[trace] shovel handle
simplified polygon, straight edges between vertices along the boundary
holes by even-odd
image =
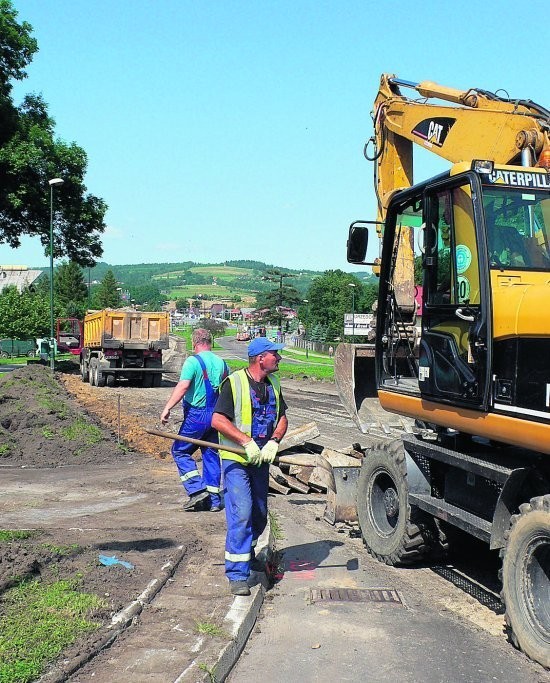
[[[211,448],[217,450],[222,449],[232,453],[246,457],[246,453],[245,449],[224,444],[223,446],[218,443],[216,443],[190,437],[185,437],[174,433],[145,429],[146,433],[164,438],[190,443],[197,446]]]

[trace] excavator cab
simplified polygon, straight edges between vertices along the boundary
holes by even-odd
[[[494,171],[490,175],[455,167],[454,171],[395,194],[389,203],[383,233],[376,341],[373,345],[339,345],[336,355],[336,378],[342,399],[363,432],[375,421],[369,401],[377,395],[383,407],[426,423],[431,415],[422,406],[440,404],[447,413],[463,410],[504,413],[527,418],[549,415],[550,362],[546,363],[550,326],[540,312],[550,307],[550,184],[546,172]],[[348,241],[348,261],[365,263],[368,226],[353,224]]]

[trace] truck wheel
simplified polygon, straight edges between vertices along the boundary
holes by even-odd
[[[97,382],[96,376],[97,372],[97,361],[94,357],[90,360],[89,369],[89,381],[90,385],[95,386],[97,386],[96,382]]]
[[[110,388],[114,387],[116,383],[116,379],[114,374],[110,374],[106,375],[106,386]]]
[[[7,359],[9,356],[9,354],[5,352],[0,352],[0,358],[3,359]]]
[[[27,357],[31,358],[35,357],[36,353],[34,350],[30,350],[26,352]]]
[[[153,386],[153,378],[154,376],[150,373],[144,373],[142,381],[142,387],[147,388],[149,388]]]
[[[409,504],[407,474],[404,449],[401,439],[387,443],[381,443],[365,456],[359,477],[357,493],[357,506],[359,522],[364,542],[370,554],[380,561],[390,565],[401,564],[411,564],[429,554],[436,539],[435,525],[432,518]]]
[[[502,576],[502,598],[505,606],[507,628],[511,642],[531,658],[546,668],[550,666],[550,495],[532,498],[530,502],[520,505],[519,514],[513,516],[505,547],[500,551],[503,559]]]
[[[88,382],[89,380],[89,367],[88,367],[83,359],[81,359],[80,364],[80,370],[82,382]]]
[[[158,374],[153,375],[153,387],[159,388],[160,386],[161,388],[162,378],[162,374],[158,373]]]
[[[106,383],[106,376],[102,371],[98,364],[96,368],[96,370],[95,385],[99,387],[104,387]]]

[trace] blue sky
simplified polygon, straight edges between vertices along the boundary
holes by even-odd
[[[440,2],[284,0],[278,2],[222,0],[14,0],[20,19],[31,23],[40,48],[28,71],[29,77],[13,90],[18,101],[25,92],[41,92],[49,105],[59,138],[79,143],[88,153],[87,188],[108,203],[103,260],[112,264],[176,261],[219,262],[228,259],[256,259],[282,267],[356,270],[345,262],[347,228],[354,219],[375,219],[372,165],[362,157],[363,144],[373,134],[370,113],[381,73],[388,72],[410,81],[430,80],[458,88],[505,89],[511,95],[550,105],[544,26],[548,10],[548,0],[532,0],[527,15],[511,0]],[[48,265],[37,240],[26,239],[18,251],[0,244],[0,264]],[[443,170],[445,164],[426,155],[417,166],[417,180]]]

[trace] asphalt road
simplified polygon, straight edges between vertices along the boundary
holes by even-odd
[[[405,568],[387,567],[369,556],[359,538],[353,537],[344,529],[332,527],[322,520],[324,503],[311,496],[274,496],[269,503],[284,537],[276,543],[280,553],[278,568],[279,581],[268,595],[254,632],[228,680],[232,683],[252,683],[260,678],[271,683],[298,681],[305,683],[359,682],[442,683],[452,682],[473,683],[496,681],[503,683],[541,683],[550,681],[550,674],[516,650],[506,640],[498,595],[494,557],[474,544],[465,546],[467,558],[461,566],[446,564]]]

